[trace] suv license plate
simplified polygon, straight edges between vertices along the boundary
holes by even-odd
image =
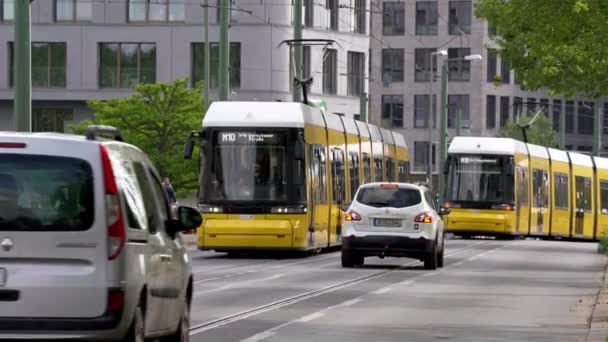
[[[397,219],[374,219],[374,226],[389,227],[393,228],[394,227],[401,227],[402,221]]]

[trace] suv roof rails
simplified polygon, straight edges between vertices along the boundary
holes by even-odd
[[[124,142],[121,131],[115,127],[106,125],[92,125],[87,127],[85,134],[87,140],[97,140],[97,135],[104,134],[112,136],[113,140]]]

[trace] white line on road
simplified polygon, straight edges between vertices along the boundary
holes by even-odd
[[[323,312],[317,312],[310,314],[299,319],[296,321],[302,323],[309,322],[316,319],[323,317],[326,314]]]
[[[391,286],[386,286],[388,287],[381,288],[372,292],[374,294],[384,294],[389,292],[393,289],[392,288]]]
[[[241,342],[257,342],[265,339],[274,335],[275,335],[275,332],[273,331],[264,331],[264,332],[254,335]]]

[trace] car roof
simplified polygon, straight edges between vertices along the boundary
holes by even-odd
[[[0,131],[0,140],[5,139],[11,139],[12,141],[16,141],[20,140],[25,141],[33,139],[40,140],[63,142],[105,144],[119,144],[126,145],[142,152],[138,147],[123,141],[119,141],[111,139],[106,139],[102,137],[98,137],[94,140],[89,140],[83,135],[65,133],[49,132],[22,132]]]

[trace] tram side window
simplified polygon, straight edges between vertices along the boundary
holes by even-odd
[[[364,178],[365,178],[364,181],[366,183],[370,183],[371,181],[371,159],[369,154],[365,153],[363,153],[363,158]]]
[[[401,182],[407,182],[407,166],[405,162],[399,162],[398,173],[398,181]]]
[[[555,207],[559,209],[568,209],[568,199],[569,195],[568,184],[568,176],[564,174],[555,174],[554,179],[555,185],[554,190],[555,194],[554,192]]]
[[[333,176],[333,192],[334,194],[333,199],[334,203],[344,202],[345,196],[346,187],[345,189],[345,177],[344,156],[344,152],[340,149],[334,149],[333,152],[332,164]]]
[[[325,147],[316,145],[312,147],[313,154],[312,163],[312,173],[313,177],[312,186],[313,198],[314,202],[318,204],[322,204],[327,202],[326,181],[326,162],[324,148]]]
[[[527,168],[518,167],[518,202],[517,204],[521,206],[522,205],[526,206],[529,205],[528,194],[528,172]]]
[[[536,207],[540,208],[544,208],[548,207],[548,193],[547,191],[548,187],[548,183],[547,172],[543,170],[539,170],[535,169],[533,172],[533,202]]]
[[[392,182],[396,181],[395,180],[395,164],[393,159],[391,158],[387,158],[386,164],[387,166],[387,181]]]
[[[591,211],[591,179],[587,177],[576,176],[576,208],[578,209],[582,209],[585,211]]]
[[[382,158],[378,157],[376,157],[375,159],[374,157],[375,175],[375,181],[378,182],[382,182],[383,178],[383,167]]]
[[[606,181],[602,180],[601,182],[600,180],[600,189],[601,209],[601,214],[605,214],[604,215],[608,214],[608,181]]]
[[[355,194],[358,188],[360,183],[359,178],[359,157],[357,153],[352,152],[349,154],[350,156],[349,170],[350,172],[350,183],[351,195],[351,199],[354,199]]]

